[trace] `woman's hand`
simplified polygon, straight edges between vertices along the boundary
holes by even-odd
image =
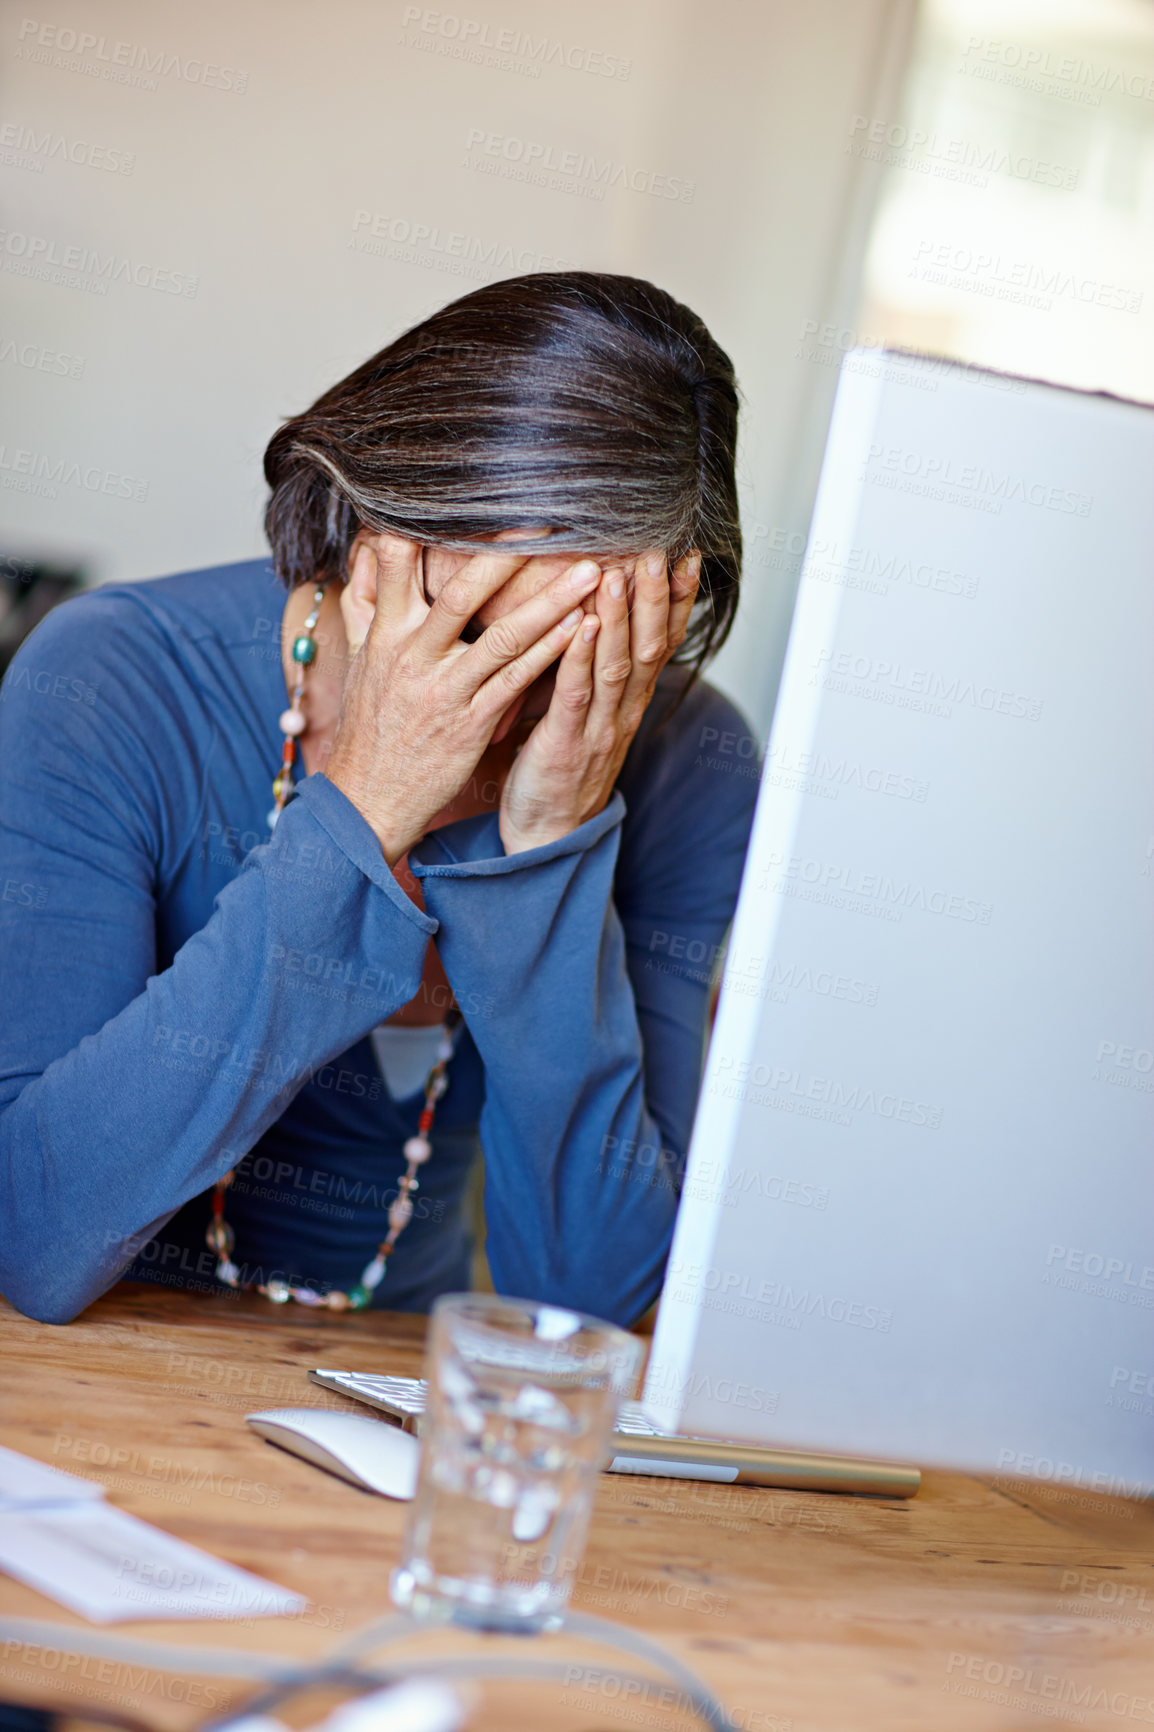
[[[353,657],[344,682],[339,725],[325,772],[361,812],[379,838],[387,862],[392,868],[469,779],[505,710],[567,649],[584,617],[581,603],[596,589],[602,572],[594,560],[580,560],[489,626],[471,643],[461,642],[461,632],[486,601],[528,562],[525,555],[497,550],[470,558],[443,586],[430,606],[424,597],[419,543],[382,533],[355,545],[351,574],[341,603]],[[367,633],[359,648],[347,598],[370,593],[375,574],[375,602]]]
[[[550,706],[515,759],[505,783],[500,808],[500,832],[507,855],[556,841],[601,811],[608,802],[627,751],[654,692],[659,673],[684,638],[698,585],[701,557],[694,553],[679,561],[670,577],[664,553],[654,552],[635,561],[630,608],[628,571],[618,565],[605,571],[589,611],[560,659]]]

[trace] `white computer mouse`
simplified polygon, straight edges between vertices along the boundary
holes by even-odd
[[[415,1496],[420,1448],[417,1438],[384,1420],[365,1415],[310,1408],[291,1408],[247,1414],[246,1420],[263,1438],[357,1486],[395,1499],[410,1500]]]

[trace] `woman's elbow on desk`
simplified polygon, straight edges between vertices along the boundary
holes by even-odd
[[[16,1310],[31,1321],[60,1326],[71,1323],[116,1280],[115,1275],[102,1284],[91,1281],[85,1283],[66,1274],[53,1273],[36,1258],[6,1258],[0,1265],[0,1292]]]
[[[32,1321],[59,1326],[71,1323],[121,1278],[130,1264],[135,1249],[169,1218],[172,1211],[132,1240],[117,1240],[86,1255],[80,1253],[61,1224],[39,1235],[29,1230],[17,1241],[0,1245],[0,1292],[14,1308]]]

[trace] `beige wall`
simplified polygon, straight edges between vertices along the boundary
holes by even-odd
[[[6,203],[0,247],[1,553],[82,560],[94,582],[138,578],[262,551],[260,451],[275,425],[404,328],[481,281],[561,264],[646,275],[693,305],[734,357],[747,401],[741,471],[749,558],[742,622],[715,675],[765,728],[776,682],[796,563],[773,559],[771,544],[804,525],[835,374],[799,358],[806,328],[853,315],[875,168],[846,151],[853,116],[895,100],[914,0],[617,0],[465,0],[459,13],[365,0],[202,0],[194,7],[148,0],[21,0],[0,12],[4,70],[0,163]]]

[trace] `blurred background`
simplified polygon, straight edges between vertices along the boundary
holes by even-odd
[[[710,676],[743,706],[759,733],[768,729],[838,365],[848,347],[889,344],[1149,401],[1154,390],[1154,0],[661,0],[463,0],[459,13],[391,0],[203,0],[193,9],[165,0],[5,0],[0,12],[0,510],[0,670],[29,626],[74,585],[138,579],[263,552],[261,451],[277,424],[407,327],[475,285],[531,270],[582,267],[650,277],[696,309],[734,358],[746,401],[740,468],[748,565],[740,623]]]

